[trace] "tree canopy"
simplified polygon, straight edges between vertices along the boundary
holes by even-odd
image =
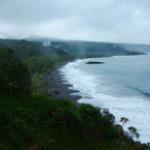
[[[31,91],[30,90],[30,83],[31,85],[30,78],[30,74],[26,66],[18,60],[16,59],[14,55],[13,50],[9,49],[0,49],[0,95],[3,96],[20,96],[29,95]]]

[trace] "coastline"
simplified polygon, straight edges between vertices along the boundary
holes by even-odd
[[[66,100],[71,100],[78,104],[77,101],[81,98],[82,98],[81,96],[77,95],[71,95],[71,94],[79,92],[80,91],[74,90],[68,88],[73,86],[72,85],[65,83],[63,83],[62,77],[59,71],[59,69],[66,65],[68,63],[74,60],[75,59],[70,59],[67,61],[63,62],[59,62],[54,65],[53,68],[50,69],[46,74],[43,80],[43,84],[44,90],[45,90],[47,95],[50,96],[51,96],[57,99]],[[97,64],[102,64],[105,62],[92,62],[92,64],[99,63]],[[148,55],[144,53],[143,53],[142,54],[143,55]],[[136,55],[141,55],[141,54],[135,54]],[[127,56],[129,56],[128,54]],[[110,57],[112,57],[111,55]],[[88,61],[87,63],[89,63]],[[133,54],[132,55],[133,57]]]
[[[57,99],[73,101],[74,102],[78,105],[79,105],[78,100],[82,97],[78,96],[71,95],[71,93],[75,93],[79,91],[76,91],[68,89],[68,88],[73,86],[72,85],[66,84],[64,84],[64,82],[60,73],[59,74],[59,69],[66,65],[66,64],[70,62],[70,61],[63,63],[59,63],[52,68],[47,75],[47,79],[45,80],[47,85],[47,93],[48,95]],[[140,138],[139,138],[142,143],[146,143],[148,140],[144,137],[147,137],[147,135],[145,135],[146,131],[144,130],[147,128],[143,128],[142,125],[141,123],[140,125],[140,120],[138,123],[138,118],[144,115],[141,113],[145,111],[138,112],[139,116],[136,121],[134,121],[134,117],[131,117],[135,115],[136,117],[136,114],[132,112],[132,115],[126,113],[126,112],[130,112],[131,109],[132,111],[132,106],[136,106],[135,105],[141,109],[142,110],[141,106],[141,102],[144,107],[144,104],[139,100],[135,98],[131,102],[129,101],[127,105],[120,106],[122,100],[120,97],[117,102],[116,99],[114,102],[116,101],[116,103],[113,103],[113,105],[117,106],[117,110],[116,108],[112,108],[114,109],[110,111],[115,117],[116,118],[118,118],[118,122],[120,118],[125,116],[125,117],[129,118],[130,122],[129,123],[124,130],[125,131],[131,126],[135,127],[139,130]],[[136,57],[128,57],[131,59],[136,59]],[[76,76],[78,75],[73,73],[71,76]],[[110,110],[110,107],[106,107],[106,108]],[[145,59],[145,56],[142,56],[139,58],[144,57]],[[111,106],[110,102],[109,100],[109,105]],[[125,109],[121,109],[124,107],[125,106]],[[93,105],[93,103],[91,103],[89,104]],[[99,107],[101,106],[97,105],[95,105]],[[138,102],[138,104],[135,103]],[[145,108],[146,111],[146,107],[143,108]],[[71,61],[73,61],[72,59]],[[69,69],[68,71],[70,71]],[[86,83],[85,81],[84,83]],[[112,100],[111,102],[113,102]],[[82,89],[81,90],[82,92]],[[126,100],[127,102],[127,99]],[[85,102],[86,104],[86,101]],[[128,105],[129,104],[131,105]]]
[[[62,77],[59,71],[59,69],[66,65],[69,62],[65,62],[63,63],[59,63],[55,65],[54,66],[46,75],[44,79],[44,88],[46,92],[47,95],[50,96],[51,96],[57,99],[66,100],[71,100],[76,103],[77,103],[77,101],[82,97],[77,95],[72,95],[70,94],[77,93],[78,91],[70,89],[68,88],[73,86],[66,83],[63,83]]]

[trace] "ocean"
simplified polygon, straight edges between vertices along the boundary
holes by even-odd
[[[64,84],[68,83],[72,85],[71,89],[80,91],[77,93],[72,93],[83,97],[77,102],[82,103],[86,103],[91,104],[97,107],[106,108],[115,116],[117,124],[121,124],[119,121],[121,117],[125,117],[129,119],[129,122],[124,126],[124,130],[128,132],[128,127],[134,126],[137,129],[140,136],[138,140],[144,143],[150,142],[150,54],[146,55],[124,56],[116,56],[103,58],[99,58],[79,59],[75,61],[68,63],[64,67],[60,69],[60,73],[64,82]],[[90,61],[97,61],[104,62],[104,64],[86,64]]]

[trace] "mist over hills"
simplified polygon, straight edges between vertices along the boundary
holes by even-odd
[[[99,48],[99,50],[103,51],[105,47],[107,50],[108,48],[108,46],[111,50],[115,50],[117,49],[121,51],[122,50],[132,51],[135,52],[133,51],[148,53],[150,52],[150,45],[146,44],[138,44],[118,43],[102,42],[87,41],[73,40],[66,40],[58,38],[53,38],[51,37],[49,38],[41,36],[31,36],[26,39],[26,40],[33,41],[43,42],[44,44],[47,43],[53,42],[54,43],[55,41],[55,45],[57,42],[57,47],[59,42],[59,48],[61,43],[63,45],[68,44],[69,48],[74,49],[70,47],[76,46],[75,47],[81,50],[80,51],[82,50],[80,49],[90,49],[90,47],[92,52],[92,49],[96,49]]]
[[[119,44],[124,48],[128,50],[135,51],[137,51],[146,53],[150,53],[150,45],[142,44]]]
[[[75,58],[79,58],[98,57],[103,57],[117,55],[130,55],[143,54],[149,52],[150,48],[150,45],[145,45],[127,44],[107,43],[102,42],[76,41],[70,41],[52,38],[36,37],[29,37],[29,38],[21,40],[5,39],[0,39],[0,48],[10,48],[14,50],[19,57],[23,58],[27,56],[28,55],[33,55],[39,53],[43,53],[49,56],[50,57],[57,57],[58,53],[62,53],[71,57]]]
[[[56,48],[63,49],[63,51],[69,54],[69,55],[73,55],[75,57],[85,58],[90,57],[104,57],[116,55],[132,55],[141,54],[141,52],[136,51],[132,51],[125,48],[118,44],[109,43],[97,42],[89,42],[71,41],[65,42],[67,41],[63,42],[52,42],[51,45]]]

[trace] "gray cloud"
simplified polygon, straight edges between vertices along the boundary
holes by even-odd
[[[0,5],[0,32],[2,35],[15,36],[19,37],[29,35],[31,34],[70,39],[74,39],[103,41],[118,42],[143,43],[150,43],[150,1],[148,0],[97,0],[46,0],[1,0]]]

